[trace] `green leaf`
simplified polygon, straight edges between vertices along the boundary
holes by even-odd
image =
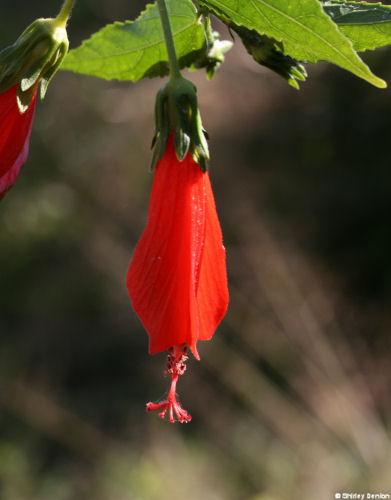
[[[387,6],[379,3],[353,2],[325,1],[324,8],[326,12],[339,26],[341,32],[352,41],[355,50],[359,51],[372,50],[376,48],[391,44],[391,6]]]
[[[354,50],[351,42],[339,31],[337,26],[323,10],[319,0],[199,0],[200,4],[209,9],[225,22],[243,26],[248,29],[257,31],[260,35],[266,35],[282,43],[285,54],[302,61],[315,62],[323,60],[331,62],[353,73],[357,76],[380,88],[386,87],[386,83],[374,75]]]
[[[168,59],[158,10],[156,4],[150,4],[135,21],[117,22],[107,26],[82,43],[80,47],[70,51],[65,59],[61,69],[98,77],[109,80],[113,79],[137,81],[144,77],[163,76],[168,74]],[[199,21],[195,7],[191,0],[167,0],[177,54],[181,67],[185,67],[192,64],[205,50],[205,35],[203,27]]]

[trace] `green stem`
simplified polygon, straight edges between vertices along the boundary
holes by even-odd
[[[56,18],[56,24],[59,26],[63,26],[65,27],[70,16],[73,7],[75,2],[75,0],[64,0],[63,6],[62,7],[59,13]]]
[[[176,54],[172,31],[168,12],[166,2],[166,0],[157,0],[158,7],[164,34],[165,41],[169,60],[170,74],[171,78],[174,79],[181,77],[178,61]]]

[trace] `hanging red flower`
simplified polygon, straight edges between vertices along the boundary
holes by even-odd
[[[179,422],[189,422],[191,418],[178,402],[175,393],[178,377],[184,373],[187,347],[198,360],[197,344],[198,340],[210,340],[227,310],[228,302],[225,250],[208,173],[202,171],[189,152],[181,162],[177,157],[172,136],[168,140],[165,153],[156,166],[146,228],[134,252],[127,275],[127,286],[133,306],[149,335],[149,354],[169,350],[166,373],[172,377],[172,384],[166,400],[159,403],[148,403],[147,411],[159,410],[163,419],[168,410],[170,423],[175,421],[174,413]]]
[[[8,90],[0,94],[0,122],[1,126],[0,139],[0,199],[5,193],[14,183],[19,174],[21,168],[27,159],[29,147],[29,143],[35,111],[36,101],[36,90],[26,111],[22,113],[19,108],[17,102],[17,86],[13,86]]]

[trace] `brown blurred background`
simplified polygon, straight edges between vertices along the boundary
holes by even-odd
[[[231,300],[229,313],[212,342],[200,345],[201,363],[192,360],[179,388],[183,404],[194,416],[190,426],[171,425],[145,413],[145,403],[162,395],[168,383],[162,376],[166,356],[147,355],[147,337],[130,306],[125,286],[125,274],[132,251],[145,222],[151,178],[148,172],[155,95],[162,79],[125,85],[59,72],[44,102],[38,106],[29,159],[17,184],[0,205],[0,498],[6,500],[200,500],[329,500],[339,491],[391,493],[391,362],[390,358],[391,240],[390,224],[391,202],[391,95],[328,65],[309,66],[310,79],[298,93],[278,77],[253,63],[238,41],[214,81],[207,82],[202,72],[189,75],[198,86],[203,120],[211,135],[211,174],[228,253]],[[144,2],[78,0],[69,30],[72,47],[108,22],[132,18],[144,7]],[[0,47],[10,44],[34,17],[55,15],[59,2],[46,1],[0,0]],[[391,52],[385,49],[364,57],[380,76],[391,82]]]

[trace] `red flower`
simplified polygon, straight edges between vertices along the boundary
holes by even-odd
[[[20,112],[17,102],[17,84],[6,91],[0,94],[0,189],[0,198],[4,195],[7,190],[13,185],[20,171],[28,156],[29,144],[35,110],[36,100],[36,91],[27,110],[23,113]]]
[[[141,238],[136,247],[127,275],[127,286],[133,306],[149,335],[149,353],[153,354],[170,349],[167,371],[172,377],[172,385],[167,400],[160,403],[148,403],[147,410],[162,410],[160,416],[164,416],[169,409],[170,421],[174,422],[173,409],[181,422],[189,421],[191,417],[180,406],[175,397],[175,388],[178,377],[185,371],[186,350],[187,345],[198,360],[197,341],[210,340],[226,312],[228,304],[228,293],[226,271],[225,250],[208,173],[202,171],[189,153],[181,163],[177,158],[171,136],[164,155],[158,163],[155,171],[147,225]]]

